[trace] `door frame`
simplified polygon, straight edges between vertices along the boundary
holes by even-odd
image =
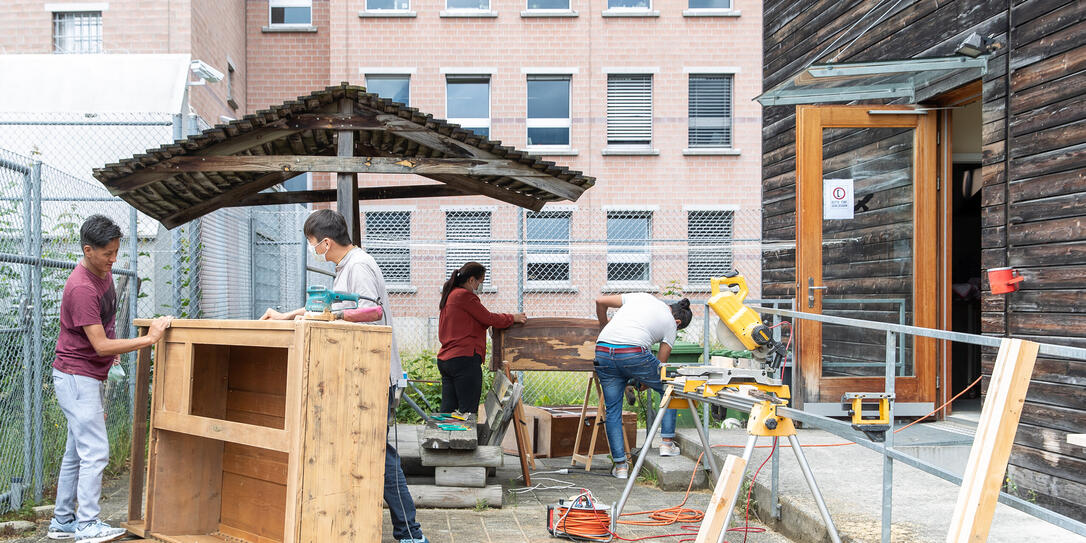
[[[796,113],[796,289],[795,308],[801,312],[822,313],[822,292],[816,291],[814,307],[808,309],[808,277],[822,285],[822,165],[823,157],[822,132],[824,128],[914,128],[913,241],[913,325],[931,328],[938,327],[938,261],[937,257],[938,211],[936,147],[937,112],[870,115],[868,110],[916,110],[914,106],[890,105],[798,105]],[[839,403],[843,392],[878,392],[884,389],[885,377],[822,377],[822,324],[816,321],[800,320],[795,323],[797,337],[796,358],[800,363],[797,379],[798,392],[793,396],[802,403]],[[913,337],[914,376],[895,379],[896,403],[934,404],[937,398],[935,389],[937,344],[935,339]],[[817,232],[817,244],[810,238]]]

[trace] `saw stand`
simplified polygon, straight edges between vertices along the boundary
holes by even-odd
[[[787,437],[808,486],[811,491],[827,529],[832,543],[842,543],[797,437],[793,421],[789,418],[778,416],[776,412],[777,405],[785,405],[787,401],[766,399],[755,403],[751,409],[748,424],[749,435],[742,455],[745,465],[749,464],[759,437]],[[674,397],[675,385],[669,385],[663,396],[658,413],[646,435],[646,439],[619,500],[613,507],[612,526],[616,526],[653,440],[659,429],[665,409],[688,407],[696,412],[692,398],[698,396],[684,393],[682,398]],[[700,425],[696,425],[706,458],[714,477],[714,481],[720,477],[706,434]],[[716,541],[721,543],[725,541],[734,508],[728,508],[722,527]],[[735,504],[741,489],[741,485],[737,484],[729,502]],[[714,387],[705,386],[702,393],[714,395],[721,392]],[[787,387],[771,387],[778,390],[782,388],[786,391]],[[787,392],[782,396],[787,397]]]

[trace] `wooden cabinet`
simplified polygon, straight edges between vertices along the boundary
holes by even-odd
[[[141,536],[172,543],[197,543],[220,541],[275,542],[380,541],[380,535],[391,332],[388,327],[341,322],[280,321],[175,320],[155,349],[149,426],[139,407],[134,425],[132,497],[127,528]],[[139,352],[136,406],[145,405],[151,349]],[[142,469],[144,441],[148,427],[151,432],[145,473]],[[150,324],[146,320],[135,323],[143,328]]]

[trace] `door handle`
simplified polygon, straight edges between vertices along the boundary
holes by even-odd
[[[825,290],[829,287],[822,285],[814,285],[813,277],[808,277],[808,308],[814,308],[815,296],[814,294],[815,290]]]

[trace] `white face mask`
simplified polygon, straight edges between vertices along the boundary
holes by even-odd
[[[307,243],[309,250],[310,255],[315,262],[320,263],[327,262],[326,253],[322,254],[318,254],[316,251],[316,246],[320,245],[321,242],[317,242],[317,245],[310,245]]]

